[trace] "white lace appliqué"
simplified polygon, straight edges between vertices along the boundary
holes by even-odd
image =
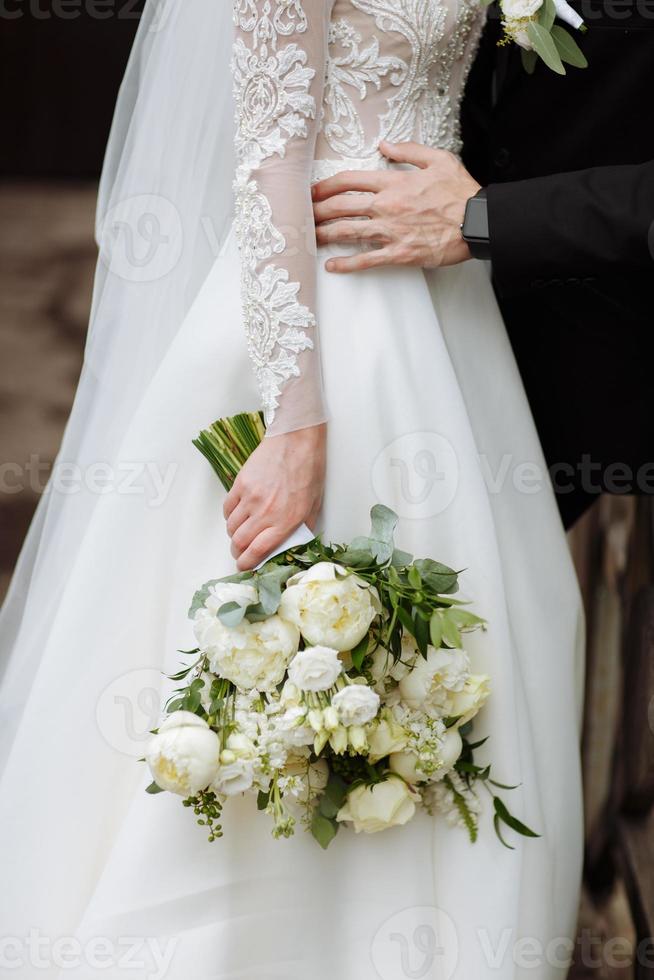
[[[307,22],[300,0],[234,0],[234,19],[237,26],[252,38],[250,47],[238,36],[234,44],[232,65],[236,108],[236,231],[241,257],[241,279],[244,320],[249,354],[254,366],[267,425],[273,421],[283,387],[290,378],[299,376],[297,354],[314,346],[306,331],[315,325],[315,316],[297,299],[301,284],[290,281],[288,270],[275,264],[261,264],[285,251],[287,241],[273,223],[271,203],[261,191],[252,173],[267,159],[275,155],[284,157],[288,141],[307,137],[307,120],[315,117],[315,101],[308,91],[316,72],[307,66],[307,53],[295,43],[278,46],[279,39],[306,32]]]

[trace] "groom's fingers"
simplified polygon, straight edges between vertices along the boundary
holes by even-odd
[[[397,264],[393,251],[389,248],[381,248],[355,254],[351,256],[336,257],[328,260],[325,267],[330,273],[350,273],[387,265]]]
[[[328,224],[319,225],[316,229],[316,241],[319,246],[334,244],[372,243],[376,242],[385,243],[388,237],[380,223],[376,221],[364,219],[356,219],[354,220],[341,220]]]
[[[378,193],[387,185],[392,174],[388,171],[380,170],[378,171],[344,171],[315,184],[312,189],[312,195],[314,202],[322,201],[335,195],[353,191]]]
[[[339,218],[356,217],[369,217],[372,201],[370,194],[353,194],[336,195],[314,204],[314,220],[316,225]]]
[[[407,142],[395,144],[382,140],[379,147],[384,156],[394,162],[410,164],[421,169],[425,169],[436,162],[438,154],[446,152],[428,147],[415,142]]]

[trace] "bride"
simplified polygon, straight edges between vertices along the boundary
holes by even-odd
[[[537,438],[485,268],[477,261],[432,272],[395,268],[336,278],[324,267],[335,251],[315,250],[311,183],[345,169],[382,167],[379,142],[412,140],[459,152],[458,106],[485,15],[474,0],[149,0],[120,95],[100,189],[98,235],[101,249],[83,374],[57,465],[68,473],[41,500],[2,616],[3,714],[0,802],[2,959],[20,978],[81,976],[277,980],[475,980],[565,977],[573,945],[581,862],[581,815],[578,740],[582,633],[578,590]],[[511,794],[511,810],[541,834],[536,840],[512,839],[513,851],[501,847],[486,808],[477,845],[443,817],[417,816],[410,826],[371,836],[343,832],[325,854],[308,834],[277,842],[250,799],[236,800],[225,820],[225,839],[210,845],[172,796],[149,797],[141,755],[161,699],[162,675],[178,669],[178,649],[194,645],[185,609],[198,583],[256,565],[304,522],[336,542],[367,532],[369,507],[378,500],[399,513],[398,546],[466,570],[461,582],[491,626],[469,646],[475,666],[493,677],[493,698],[476,723],[475,735],[489,739],[498,781],[520,783]],[[267,435],[226,497],[190,440],[213,419],[259,406],[266,412]]]

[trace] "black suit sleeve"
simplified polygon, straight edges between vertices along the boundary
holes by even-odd
[[[640,165],[602,167],[500,184],[491,184],[488,188],[489,229],[494,278],[503,294],[519,293],[544,280],[608,276],[629,272],[654,271],[654,161]]]

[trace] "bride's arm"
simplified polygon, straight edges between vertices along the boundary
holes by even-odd
[[[328,22],[333,0],[234,0],[235,35],[232,66],[237,117],[236,223],[240,253],[244,329],[268,427],[266,439],[244,467],[226,501],[225,509],[233,552],[241,567],[252,567],[279,544],[302,522],[312,524],[319,508],[323,490],[326,411],[324,407],[315,314],[316,286],[315,236],[310,185],[324,80]]]

